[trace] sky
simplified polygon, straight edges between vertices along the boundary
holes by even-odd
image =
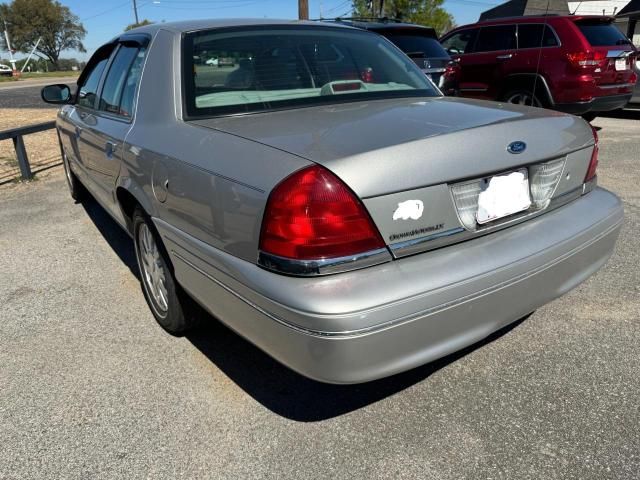
[[[266,18],[297,18],[298,0],[137,0],[139,17],[141,20],[145,18],[155,22],[181,20],[199,18],[224,18],[237,17]],[[134,23],[133,0],[58,0],[79,17],[87,32],[84,42],[87,54],[70,51],[65,53],[62,57],[74,57],[85,61],[95,49],[123,30],[126,25]],[[457,24],[471,23],[477,20],[481,12],[503,2],[499,0],[446,0],[444,6],[454,17]],[[321,13],[326,17],[344,16],[350,13],[351,0],[309,0],[310,18],[319,18]],[[9,0],[0,0],[0,3],[10,3]],[[0,52],[0,56],[5,57],[7,52]]]

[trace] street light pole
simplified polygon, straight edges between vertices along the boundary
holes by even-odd
[[[299,19],[302,20],[308,20],[309,18],[309,9],[308,0],[298,0],[299,14]]]
[[[13,53],[12,48],[10,42],[6,21],[3,20],[4,26],[4,33],[8,52],[9,50],[10,60],[11,65],[14,73],[16,72],[16,67],[15,60],[13,56]]]
[[[137,26],[139,24],[139,20],[138,13],[137,4],[136,0],[133,0],[133,7],[135,18],[135,22]]]

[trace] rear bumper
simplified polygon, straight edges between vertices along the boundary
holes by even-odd
[[[624,108],[628,104],[632,97],[632,93],[626,93],[628,94],[612,95],[597,97],[588,102],[560,103],[555,105],[554,109],[567,113],[579,115],[594,112],[592,113],[610,111]]]
[[[475,240],[358,271],[318,278],[293,278],[272,273],[206,246],[160,221],[155,220],[171,254],[178,280],[209,311],[237,332],[286,365],[306,376],[328,383],[358,383],[394,374],[434,360],[474,343],[577,286],[605,263],[613,251],[623,218],[622,205],[616,196],[602,189],[597,189],[568,205],[520,225]]]

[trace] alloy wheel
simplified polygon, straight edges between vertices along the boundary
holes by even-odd
[[[160,252],[149,227],[143,223],[139,228],[138,239],[137,237],[139,262],[144,286],[151,300],[152,305],[158,315],[162,317],[166,315],[169,309],[168,300],[169,297],[166,285],[166,277],[167,273]]]

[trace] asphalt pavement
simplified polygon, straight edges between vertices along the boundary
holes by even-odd
[[[607,265],[580,287],[478,345],[440,361],[391,378],[359,386],[329,386],[310,381],[285,368],[210,318],[202,329],[184,338],[172,338],[157,326],[144,301],[137,277],[131,241],[93,200],[75,205],[68,195],[61,168],[53,170],[31,183],[0,188],[0,479],[204,478],[227,479],[574,479],[638,479],[640,472],[640,115],[632,112],[593,122],[601,129],[600,184],[622,196],[627,216],[616,252]]]

